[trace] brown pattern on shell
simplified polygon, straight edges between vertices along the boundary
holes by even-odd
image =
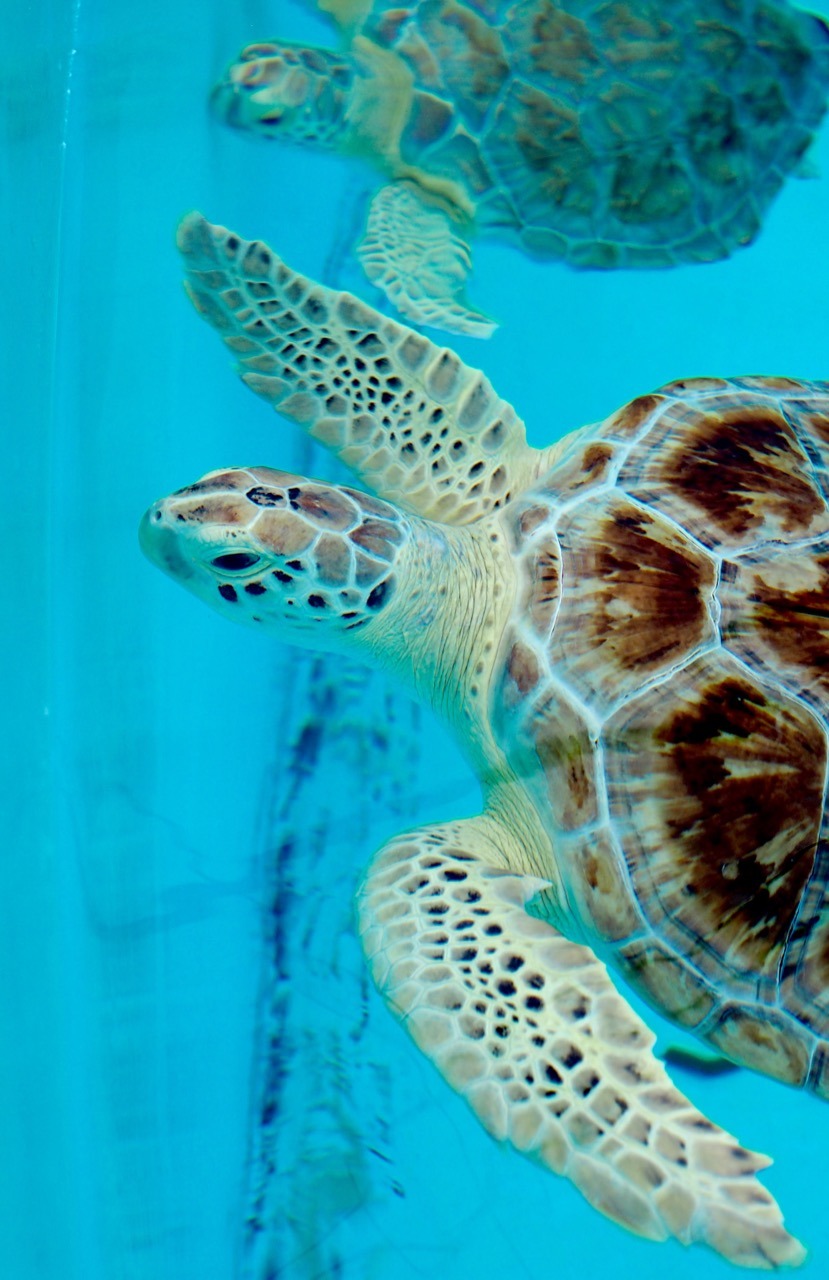
[[[814,1021],[817,1010],[821,1012],[824,1034],[829,1034],[829,939],[829,888],[827,884],[827,862],[829,850],[824,839],[821,844],[817,860],[817,869],[804,897],[800,915],[788,950],[781,988],[781,995],[786,1006],[807,1021]]]
[[[829,445],[829,414],[811,413],[806,416],[806,422],[811,431],[817,438],[822,445]]]
[[[411,110],[401,140],[401,153],[405,156],[422,154],[425,149],[432,145],[450,131],[454,124],[454,110],[446,101],[419,89],[413,94]]]
[[[814,457],[817,472],[816,479],[822,486],[825,495],[829,489],[829,476],[825,473],[829,467],[829,395],[822,395],[813,387],[802,387],[800,395],[795,399],[786,401],[787,416],[793,425],[806,449]]]
[[[529,507],[522,511],[518,521],[518,531],[523,538],[527,538],[539,528],[550,516],[550,509],[546,506],[537,504]]]
[[[471,10],[450,0],[444,0],[439,4],[425,6],[420,13],[419,22],[427,42],[438,58],[442,77],[459,111],[474,128],[479,128],[509,72],[509,64],[498,32],[489,22]]]
[[[734,380],[738,386],[745,389],[762,392],[772,390],[796,393],[803,390],[804,385],[800,380],[777,376],[744,376]]]
[[[584,136],[578,111],[564,100],[555,99],[526,82],[515,79],[495,108],[492,126],[488,135],[488,155],[499,177],[508,184],[512,200],[523,223],[546,226],[551,205],[578,218],[591,215],[600,198],[592,152]]]
[[[535,5],[519,5],[512,13],[509,25],[509,35],[513,46],[526,51],[526,57],[539,79],[550,77],[550,87],[558,94],[563,79],[581,86],[600,62],[587,26],[582,20],[567,13],[549,0],[541,0]]]
[[[631,74],[636,72],[638,63],[646,70],[656,62],[668,61],[675,64],[681,62],[681,47],[673,25],[660,14],[658,5],[645,6],[641,4],[632,7],[622,0],[612,1],[601,8],[597,16],[609,46],[606,56],[613,63]]]
[[[521,607],[527,614],[537,635],[545,639],[548,634],[561,596],[561,565],[559,547],[553,538],[531,549],[525,560],[524,569],[526,576],[526,584]]]
[[[514,706],[525,700],[538,683],[541,673],[536,653],[519,639],[515,639],[509,649],[506,660],[503,696],[507,706]]]
[[[678,521],[707,546],[741,548],[766,540],[794,541],[829,531],[829,511],[811,472],[809,461],[777,403],[756,398],[747,404],[745,394],[704,397],[701,402],[673,406],[664,413],[643,442],[633,447],[620,476],[621,487]]]
[[[608,832],[604,828],[569,838],[563,837],[556,840],[556,858],[564,873],[568,894],[579,915],[596,929],[599,935],[607,941],[617,942],[642,929],[642,920],[634,906],[630,891]]]
[[[595,744],[583,715],[563,691],[551,684],[543,665],[541,652],[526,641],[515,628],[508,628],[502,643],[492,693],[491,720],[495,734],[504,745],[511,767],[533,793],[541,810],[549,812],[552,824],[558,831],[571,831],[595,821],[598,815]]]
[[[627,441],[634,439],[641,431],[644,425],[666,399],[664,395],[657,392],[640,396],[629,402],[605,420],[596,432],[603,437]]]
[[[534,749],[536,760],[534,780],[545,783],[545,798],[550,806],[553,822],[563,830],[573,830],[596,820],[598,814],[595,745],[583,716],[561,690],[547,690],[536,703],[524,727],[524,733]],[[538,765],[542,775],[538,779]]]
[[[765,668],[796,692],[801,688],[810,689],[829,710],[829,544],[824,543],[796,550],[778,548],[765,553],[747,554],[735,562],[723,564],[721,591],[722,613],[721,627],[725,646],[751,665]]]
[[[617,959],[627,979],[651,1002],[682,1026],[696,1027],[705,1019],[714,1007],[715,1001],[709,986],[694,969],[658,940],[649,939],[645,941],[639,940],[619,949]]]
[[[289,556],[294,555],[306,549],[317,535],[318,530],[305,519],[287,511],[263,508],[254,525],[255,535],[267,550],[281,556]]]
[[[765,1007],[752,1011],[743,1006],[728,1005],[722,1010],[716,1026],[707,1033],[707,1039],[734,1061],[769,1075],[785,1083],[801,1087],[808,1075],[812,1044],[805,1034],[799,1032],[790,1020]]]
[[[555,496],[560,502],[607,483],[616,451],[609,442],[589,438],[568,454],[544,478],[539,490]]]
[[[724,654],[705,655],[617,712],[606,725],[606,758],[612,819],[629,867],[641,907],[654,928],[684,951],[697,945],[736,973],[758,974],[772,981],[813,865],[822,812],[826,745],[824,731],[799,702],[755,685]]]
[[[562,520],[560,528],[564,590],[549,650],[555,668],[565,671],[581,695],[607,705],[640,687],[643,680],[679,663],[715,633],[707,605],[715,584],[715,564],[676,529],[656,515],[614,493],[600,501],[583,503]]]

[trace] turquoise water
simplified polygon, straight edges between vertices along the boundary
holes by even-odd
[[[272,34],[325,36],[299,6],[205,0],[7,4],[3,24],[4,341],[7,653],[3,762],[4,829],[0,1092],[3,1102],[0,1274],[16,1280],[311,1280],[451,1276],[456,1280],[737,1275],[707,1251],[639,1242],[592,1211],[573,1188],[492,1143],[369,992],[351,929],[350,890],[371,850],[402,826],[475,812],[478,788],[441,728],[378,677],[281,647],[205,611],[139,556],[135,525],[149,501],[217,466],[256,462],[318,472],[328,465],[234,379],[228,359],[182,295],[172,231],[188,208],[271,243],[297,269],[368,293],[346,253],[369,178],[336,159],[269,147],[227,133],[207,117],[205,94],[228,58],[246,42]],[[531,442],[539,446],[669,379],[700,374],[774,373],[825,379],[829,346],[829,125],[814,156],[825,177],[787,183],[754,247],[717,266],[652,274],[578,275],[488,244],[477,246],[472,298],[502,322],[490,343],[453,343],[525,417]],[[824,1151],[829,1141],[828,1107],[744,1072],[709,1081],[677,1073],[677,1081],[705,1111],[776,1162],[764,1178],[810,1251],[805,1274],[824,1277],[829,1267]],[[662,1046],[681,1039],[660,1025]]]

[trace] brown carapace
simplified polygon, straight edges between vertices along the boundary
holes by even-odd
[[[523,598],[508,631],[493,703],[494,726],[510,760],[547,810],[570,899],[588,936],[598,933],[612,959],[653,1003],[736,1060],[829,1097],[829,845],[826,840],[826,778],[829,687],[829,397],[826,386],[771,378],[681,381],[635,402],[584,436],[543,481],[505,512],[521,574]]]

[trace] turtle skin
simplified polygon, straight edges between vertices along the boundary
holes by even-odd
[[[677,382],[633,401],[598,427],[580,432],[542,482],[504,509],[520,579],[515,608],[502,643],[491,706],[492,724],[508,758],[544,813],[575,918],[588,938],[651,1003],[734,1060],[786,1082],[829,1097],[829,920],[826,780],[829,686],[829,385],[771,377]]]

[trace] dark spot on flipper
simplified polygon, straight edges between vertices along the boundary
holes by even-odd
[[[322,609],[326,608],[326,602],[324,597],[314,594],[308,596],[308,604],[313,608],[318,609]]]
[[[237,595],[234,587],[230,584],[220,584],[218,590],[223,599],[230,602],[237,602]]]
[[[291,575],[287,574],[280,570],[274,570],[273,575],[279,581],[283,583],[292,583],[293,579]]]
[[[266,593],[266,589],[260,582],[253,582],[245,585],[244,589],[248,594],[255,595],[260,595]]]
[[[667,1065],[677,1067],[697,1076],[708,1077],[716,1077],[740,1070],[738,1064],[719,1056],[711,1056],[678,1046],[668,1046],[662,1054],[663,1059]]]

